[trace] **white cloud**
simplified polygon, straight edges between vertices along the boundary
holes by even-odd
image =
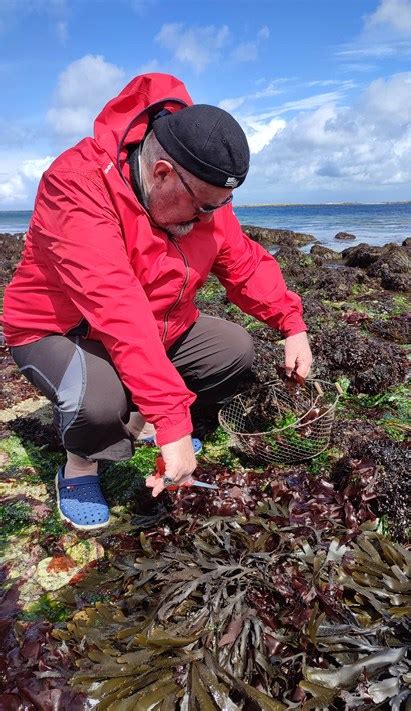
[[[56,29],[57,35],[60,40],[62,44],[65,44],[68,38],[68,25],[67,21],[66,21],[60,20],[62,21],[58,21],[56,25]]]
[[[143,16],[155,6],[157,0],[128,0],[128,3],[130,6],[138,15]]]
[[[234,111],[244,104],[246,102],[275,96],[281,94],[284,90],[279,87],[291,80],[284,78],[279,78],[269,82],[265,88],[254,93],[253,93],[239,97],[232,97],[221,100],[218,105],[222,108],[229,112]],[[260,85],[267,80],[260,80],[256,83]]]
[[[387,25],[400,34],[411,35],[411,4],[410,0],[382,0],[376,11],[367,17],[365,25],[368,29],[383,25]]]
[[[229,37],[229,29],[225,24],[219,28],[214,26],[196,27],[187,27],[182,23],[167,23],[162,26],[160,32],[155,36],[155,41],[163,47],[174,52],[175,59],[190,65],[199,73],[203,71],[209,63],[218,61],[221,49],[226,43]]]
[[[411,53],[411,44],[407,42],[393,42],[389,44],[380,42],[372,42],[370,40],[360,46],[349,46],[336,52],[336,56],[341,58],[350,60],[353,59],[361,60],[363,58],[385,59],[397,56],[406,56]]]
[[[52,108],[47,112],[47,118],[57,136],[68,138],[76,138],[91,132],[94,118],[108,100],[115,96],[125,83],[125,74],[123,70],[115,65],[107,63],[101,55],[87,55],[82,58],[73,62],[60,74]]]
[[[267,97],[272,97],[282,93],[284,91],[279,87],[291,80],[287,78],[277,78],[277,79],[270,81],[265,88],[259,91],[254,94],[250,95],[250,99],[251,98],[259,99]]]
[[[364,16],[364,22],[363,29],[359,36],[351,42],[341,46],[336,52],[336,56],[343,61],[354,61],[358,64],[363,60],[372,59],[376,61],[382,61],[386,59],[399,59],[411,56],[411,8],[411,0],[382,0],[373,13]]]
[[[67,12],[67,7],[66,0],[0,0],[0,33],[6,32],[13,28],[17,25],[26,22],[28,17],[35,15],[41,16],[44,22],[49,23],[56,23],[56,31],[59,32],[58,25],[65,20]]]
[[[397,74],[387,79],[374,80],[362,94],[356,104],[351,106],[341,106],[333,99],[316,107],[314,102],[298,102],[292,103],[306,109],[287,121],[276,117],[284,125],[276,124],[273,116],[264,115],[239,118],[250,137],[254,155],[247,190],[253,190],[256,199],[294,199],[301,194],[306,201],[311,194],[322,195],[322,201],[332,194],[339,199],[360,199],[360,195],[380,192],[388,186],[410,195],[411,179],[411,72]],[[263,143],[267,139],[263,149],[259,149],[259,139]],[[256,130],[254,136],[249,133],[254,126]],[[381,199],[390,199],[384,194]],[[271,191],[267,195],[267,185]]]
[[[258,48],[256,42],[244,42],[239,45],[232,51],[231,56],[232,59],[237,62],[242,62],[255,61],[258,56]]]
[[[403,72],[395,75],[388,79],[378,79],[372,82],[367,89],[364,96],[365,105],[370,112],[372,116],[377,117],[384,122],[399,128],[411,124],[411,72]]]
[[[33,198],[39,180],[44,172],[55,158],[51,156],[47,156],[42,158],[36,158],[23,161],[17,164],[5,166],[6,170],[3,178],[0,174],[0,204],[4,203],[8,206],[16,205]],[[2,161],[2,166],[6,163]]]
[[[136,75],[141,74],[151,73],[160,71],[160,64],[158,60],[157,59],[153,59],[139,66],[136,71]]]
[[[263,26],[260,30],[257,35],[258,39],[265,40],[269,39],[270,35],[270,31],[268,27],[269,26]]]
[[[231,52],[230,57],[234,62],[239,63],[253,61],[257,61],[259,47],[263,41],[266,41],[270,36],[270,32],[268,26],[263,26],[256,35],[256,40],[252,41],[242,42]]]
[[[236,98],[232,98],[223,100],[219,102],[218,106],[228,112],[234,111],[244,104],[246,97],[238,97]]]
[[[275,118],[267,122],[260,122],[254,119],[244,120],[243,123],[243,127],[246,133],[251,153],[256,154],[263,150],[270,142],[279,132],[285,128],[286,122],[281,119]]]

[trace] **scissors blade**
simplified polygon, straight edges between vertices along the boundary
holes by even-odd
[[[214,490],[218,490],[218,486],[208,483],[197,480],[192,480],[191,485],[194,486],[210,489]]]

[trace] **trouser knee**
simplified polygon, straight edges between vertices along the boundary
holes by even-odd
[[[234,362],[238,364],[238,368],[244,373],[251,370],[255,356],[255,349],[253,340],[250,334],[242,327],[238,325],[238,329],[234,343],[233,353],[235,354]]]

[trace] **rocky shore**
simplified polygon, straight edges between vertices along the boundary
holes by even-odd
[[[405,708],[410,667],[403,654],[408,640],[409,592],[409,485],[411,425],[407,382],[411,315],[411,240],[379,247],[356,243],[339,252],[324,247],[311,235],[244,225],[246,232],[277,256],[289,288],[301,294],[314,357],[313,376],[339,386],[343,393],[337,406],[330,447],[317,458],[286,466],[249,460],[230,446],[211,408],[197,417],[196,425],[205,441],[197,478],[217,482],[220,490],[215,494],[188,491],[166,496],[155,508],[143,480],[154,468],[156,448],[140,447],[131,461],[108,466],[102,480],[113,514],[113,525],[92,537],[81,534],[60,521],[55,509],[54,475],[64,455],[50,422],[50,409],[16,369],[5,347],[1,348],[1,376],[4,397],[0,449],[0,484],[4,594],[0,601],[0,709],[85,711],[89,708],[144,708],[141,688],[166,705],[156,707],[180,710],[181,691],[214,708],[269,709],[274,708]],[[251,333],[257,350],[252,383],[239,383],[239,389],[255,388],[263,393],[283,359],[282,336],[240,311],[228,298],[212,276],[197,295],[200,310],[241,324]],[[7,284],[21,255],[24,236],[0,235],[0,284]],[[144,677],[147,658],[152,674]],[[364,673],[367,658],[375,665]]]

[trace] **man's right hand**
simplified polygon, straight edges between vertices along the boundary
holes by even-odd
[[[193,449],[191,435],[186,436],[174,442],[164,445],[160,448],[161,453],[165,466],[165,476],[180,484],[190,479],[197,466],[196,458]],[[153,497],[155,497],[164,490],[163,479],[157,479],[153,476],[147,478],[146,485],[151,488]]]

